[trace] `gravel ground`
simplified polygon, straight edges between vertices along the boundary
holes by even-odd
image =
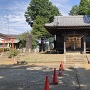
[[[44,86],[45,80],[46,75],[48,75],[50,84],[52,81],[53,74],[53,70],[52,68],[42,67],[35,66],[31,65],[27,66],[22,66],[19,68],[16,67],[14,68],[3,67],[2,69],[0,66],[0,90],[44,90]],[[50,90],[79,90],[79,88],[78,84],[75,70],[71,68],[72,69],[67,69],[64,71],[63,72],[64,76],[62,77],[58,77],[59,83],[58,85],[50,85]],[[57,69],[57,73],[58,75],[58,71]]]
[[[90,90],[90,65],[87,65],[83,67],[78,66],[80,67],[76,68],[76,70],[79,80],[81,90]]]

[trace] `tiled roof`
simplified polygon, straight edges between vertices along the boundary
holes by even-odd
[[[3,37],[10,38],[17,38],[18,36],[19,35],[9,34],[4,34],[0,33],[0,37],[5,38]]]
[[[54,17],[54,21],[51,23],[46,23],[45,26],[90,26],[90,16],[85,15],[82,15],[78,16],[56,16]]]
[[[20,35],[8,34],[7,34],[7,37],[10,38],[16,38]]]

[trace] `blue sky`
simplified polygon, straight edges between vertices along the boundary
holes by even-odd
[[[29,4],[31,0],[0,0],[0,33],[7,34],[18,34],[32,30],[31,29],[31,28],[27,23],[25,20],[24,13],[26,11],[27,7]],[[53,4],[53,5],[57,6],[59,10],[62,14],[62,15],[67,16],[69,12],[73,5],[78,5],[80,2],[80,0],[50,0]]]

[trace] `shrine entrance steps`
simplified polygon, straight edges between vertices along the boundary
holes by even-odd
[[[87,55],[86,54],[74,53],[69,53],[65,54],[65,61],[64,59],[65,63],[66,68],[67,67],[71,67],[78,66],[82,64],[85,65],[83,64],[88,64]]]

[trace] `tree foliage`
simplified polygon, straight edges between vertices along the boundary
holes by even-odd
[[[80,4],[78,5],[74,5],[70,11],[69,15],[90,15],[90,0],[80,0]]]
[[[29,32],[25,32],[23,33],[18,36],[19,41],[20,40],[26,40],[26,37],[31,34]]]
[[[87,0],[81,0],[80,3],[79,8],[79,12],[78,10],[79,15],[86,15],[89,8],[88,9],[89,1]]]
[[[25,32],[21,34],[17,37],[20,41],[19,47],[22,48],[26,46],[26,39],[29,34],[30,36],[30,33],[29,32]]]
[[[44,26],[43,26],[45,22],[47,22],[48,19],[44,17],[40,16],[37,16],[34,22],[33,26],[33,30],[31,32],[32,34],[37,36],[38,38],[42,38],[47,37],[47,39],[50,35],[47,30],[45,30]]]
[[[44,27],[44,24],[48,22],[52,22],[53,21],[53,17],[57,15],[61,15],[59,12],[59,11],[56,6],[53,6],[51,2],[48,0],[31,0],[31,1],[28,7],[27,6],[27,11],[25,13],[26,20],[28,23],[30,17],[32,21],[33,20],[34,21],[33,26],[32,32],[31,30],[32,35],[34,35],[40,38],[48,37],[51,36],[46,30]]]
[[[78,15],[79,6],[78,5],[74,5],[70,11],[69,15]]]
[[[51,2],[48,0],[31,0],[31,1],[28,7],[27,6],[27,11],[25,13],[26,20],[27,22],[30,16],[32,19],[33,20],[35,20],[38,15],[41,16],[45,17],[46,18],[50,19],[49,22],[54,15],[59,15],[60,14],[56,6],[53,6]]]

